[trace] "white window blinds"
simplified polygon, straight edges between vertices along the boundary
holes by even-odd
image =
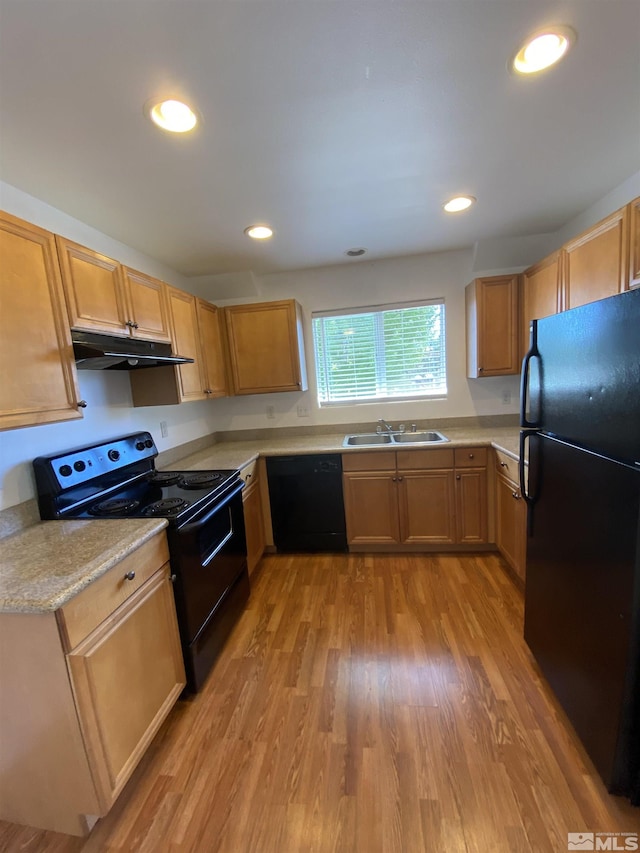
[[[443,396],[446,395],[445,300],[433,300],[427,303],[388,305],[341,311],[313,313],[312,319],[319,404]]]

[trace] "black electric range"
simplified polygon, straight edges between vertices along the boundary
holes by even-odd
[[[156,446],[149,432],[143,432],[38,458],[33,461],[41,519],[79,519],[165,518],[168,522],[167,532],[177,613],[189,686],[194,691],[200,688],[249,595],[244,522],[241,493],[244,484],[235,470],[179,471],[162,472],[155,469]]]

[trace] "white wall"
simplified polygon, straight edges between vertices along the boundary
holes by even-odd
[[[227,429],[246,429],[276,426],[326,425],[369,421],[373,424],[381,416],[392,422],[492,414],[504,414],[517,412],[518,377],[485,378],[481,380],[467,380],[466,373],[464,287],[472,278],[472,249],[365,262],[267,275],[258,278],[259,299],[267,301],[294,297],[303,308],[306,352],[309,377],[309,391],[245,397],[217,401],[217,407],[228,422]],[[448,394],[446,399],[415,402],[364,403],[319,408],[317,401],[311,328],[311,313],[317,310],[356,307],[439,297],[445,298],[447,340]],[[275,407],[276,419],[267,419],[267,405]],[[509,406],[502,403],[502,392],[510,393],[512,402]],[[309,413],[309,417],[299,417],[296,410],[301,404]]]
[[[132,408],[128,373],[117,371],[78,371],[80,395],[89,403],[81,420],[0,432],[0,510],[36,496],[31,466],[32,459],[40,454],[50,453],[143,429],[151,431],[161,451],[211,433],[219,428],[214,402],[205,401],[173,406]],[[188,289],[188,281],[171,269],[7,184],[0,183],[0,208],[49,230],[62,235],[181,288]],[[161,438],[159,421],[167,421],[168,438]],[[24,326],[28,330],[28,318]]]

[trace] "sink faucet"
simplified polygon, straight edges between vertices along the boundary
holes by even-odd
[[[393,426],[381,417],[378,421],[377,431],[381,433],[383,427],[390,432],[393,432]]]

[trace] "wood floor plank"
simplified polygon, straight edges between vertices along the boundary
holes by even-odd
[[[523,597],[496,554],[268,555],[252,578],[252,596],[201,693],[179,701],[109,815],[98,823],[88,839],[81,839],[0,823],[0,850],[10,853],[278,853],[551,853],[567,850],[567,832],[640,832],[640,810],[608,794],[522,640]]]

